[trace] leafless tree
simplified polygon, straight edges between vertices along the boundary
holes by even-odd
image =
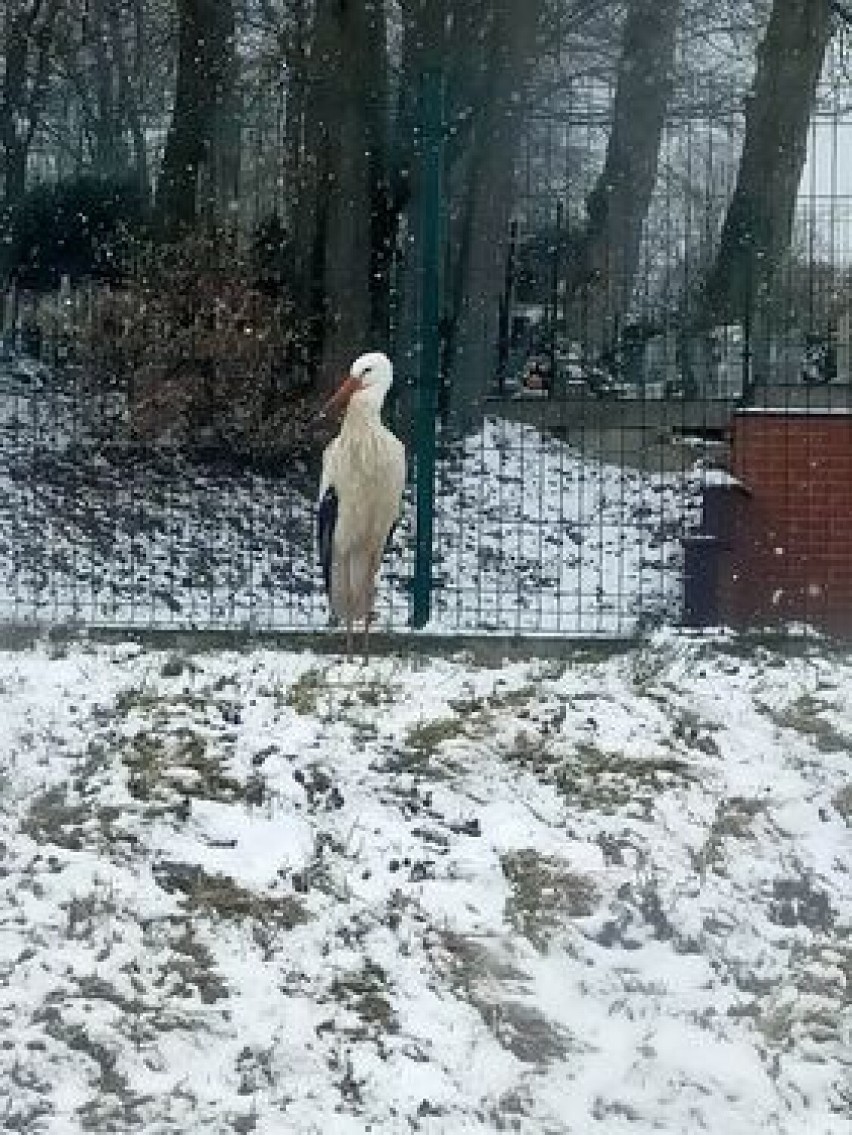
[[[60,7],[59,0],[7,0],[3,25],[3,77],[0,104],[0,155],[2,178],[2,204],[6,214],[20,202],[25,190],[28,153],[41,122],[45,102],[54,42],[53,38]]]
[[[570,296],[581,294],[588,332],[603,344],[629,310],[639,258],[642,232],[656,181],[660,148],[674,82],[676,37],[680,24],[682,0],[630,0],[623,29],[610,131],[603,168],[586,202],[587,223],[570,245],[566,259],[566,285]]]
[[[473,109],[470,137],[455,173],[459,194],[453,256],[450,265],[452,290],[450,294],[448,360],[449,404],[452,420],[462,428],[476,420],[477,404],[495,367],[498,300],[502,284],[509,218],[513,202],[515,155],[525,110],[527,91],[541,28],[542,5],[534,0],[519,5],[507,0],[491,4],[478,83],[467,91]]]
[[[342,5],[333,0],[318,0],[309,62],[304,129],[304,147],[297,184],[296,221],[296,262],[301,311],[312,327],[311,363],[318,368],[321,384],[331,383],[351,356],[367,344],[374,321],[373,274],[376,237],[374,223],[386,177],[388,117],[386,44],[383,3],[358,0]]]
[[[167,139],[157,197],[158,216],[165,232],[195,225],[200,203],[205,214],[219,220],[238,192],[237,179],[239,149],[235,135],[236,123],[235,97],[236,75],[235,18],[233,0],[178,0],[179,28],[179,45],[174,109]]]
[[[573,298],[574,327],[607,346],[630,313],[646,263],[664,255],[663,186],[704,210],[700,253],[687,286],[694,299],[697,273],[707,273],[700,317],[706,322],[736,318],[767,289],[787,245],[816,81],[830,32],[832,0],[341,0],[7,0],[1,14],[0,186],[6,218],[38,179],[89,173],[111,177],[131,169],[143,189],[156,182],[156,212],[165,236],[240,223],[242,251],[252,246],[254,227],[276,213],[286,269],[274,278],[289,294],[276,310],[292,323],[293,362],[322,389],[362,346],[395,347],[404,379],[414,379],[419,338],[419,244],[423,219],[419,91],[425,70],[439,68],[445,89],[445,164],[442,202],[444,408],[462,429],[476,421],[480,396],[494,374],[499,293],[504,282],[510,217],[550,195],[531,225],[546,226],[558,195],[570,220],[570,238],[558,247],[561,281]],[[708,136],[727,132],[726,178],[710,210],[700,162],[683,169],[670,141],[680,122],[700,118]],[[564,182],[552,185],[539,148],[519,179],[521,147],[562,122]],[[584,84],[595,99],[593,142],[577,144],[573,101]],[[735,191],[732,185],[741,142],[742,157]],[[750,88],[744,131],[741,107]]]
[[[746,132],[736,187],[726,215],[716,259],[706,285],[703,318],[708,323],[725,323],[748,318],[760,296],[768,290],[783,255],[789,247],[795,206],[806,155],[808,130],[818,82],[831,33],[832,17],[830,0],[775,0],[759,51],[756,75],[746,111]]]

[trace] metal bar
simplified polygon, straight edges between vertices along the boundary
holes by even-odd
[[[422,78],[420,111],[422,136],[421,186],[422,198],[420,284],[420,365],[415,430],[416,488],[416,542],[413,587],[412,624],[418,630],[428,623],[431,611],[434,503],[436,451],[436,416],[440,363],[441,241],[441,209],[443,146],[443,113],[444,85],[441,70],[432,69],[425,72]]]
[[[551,251],[550,308],[550,327],[549,346],[551,383],[550,394],[553,395],[556,383],[557,335],[558,328],[559,298],[560,248],[563,237],[563,200],[558,199],[556,205],[555,232]]]

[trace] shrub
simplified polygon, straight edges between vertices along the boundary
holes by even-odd
[[[76,282],[84,278],[116,282],[128,271],[143,230],[144,202],[138,185],[130,180],[110,181],[87,175],[55,184],[37,186],[29,192],[12,217],[10,244],[5,255],[8,274],[23,288],[44,292],[58,288],[63,274]]]
[[[120,287],[97,291],[80,334],[83,347],[81,363],[101,385],[116,385],[127,390],[130,428],[136,440],[149,444],[173,444],[196,456],[221,457],[260,466],[275,466],[299,453],[309,453],[316,447],[308,425],[317,407],[303,360],[301,331],[288,297],[260,290],[251,256],[242,256],[230,238],[193,236],[173,245],[151,247],[139,256],[135,276]]]

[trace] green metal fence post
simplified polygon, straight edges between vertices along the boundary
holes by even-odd
[[[441,209],[443,146],[443,76],[436,68],[423,74],[420,106],[422,156],[421,167],[420,348],[419,382],[414,435],[416,470],[416,543],[413,588],[412,626],[420,629],[428,623],[431,611],[434,495],[436,444],[436,418],[440,363],[441,243]]]

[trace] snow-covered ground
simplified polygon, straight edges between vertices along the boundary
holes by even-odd
[[[852,660],[811,645],[800,654],[661,634],[631,651],[489,666],[466,660],[385,657],[364,668],[312,653],[165,654],[130,646],[44,647],[0,654],[0,1123],[9,1131],[269,1132],[604,1132],[846,1133],[852,1116]]]
[[[314,507],[309,480],[200,470],[169,450],[145,458],[124,446],[105,443],[120,436],[120,401],[85,398],[73,374],[56,375],[21,357],[0,364],[0,621],[74,622],[91,625],[318,627],[328,618],[314,554]],[[680,617],[682,586],[681,535],[697,522],[701,471],[653,475],[588,456],[531,427],[490,417],[461,450],[441,454],[436,487],[436,550],[433,630],[629,633],[636,625]],[[410,499],[384,570],[379,602],[380,621],[389,628],[408,625],[414,518]]]

